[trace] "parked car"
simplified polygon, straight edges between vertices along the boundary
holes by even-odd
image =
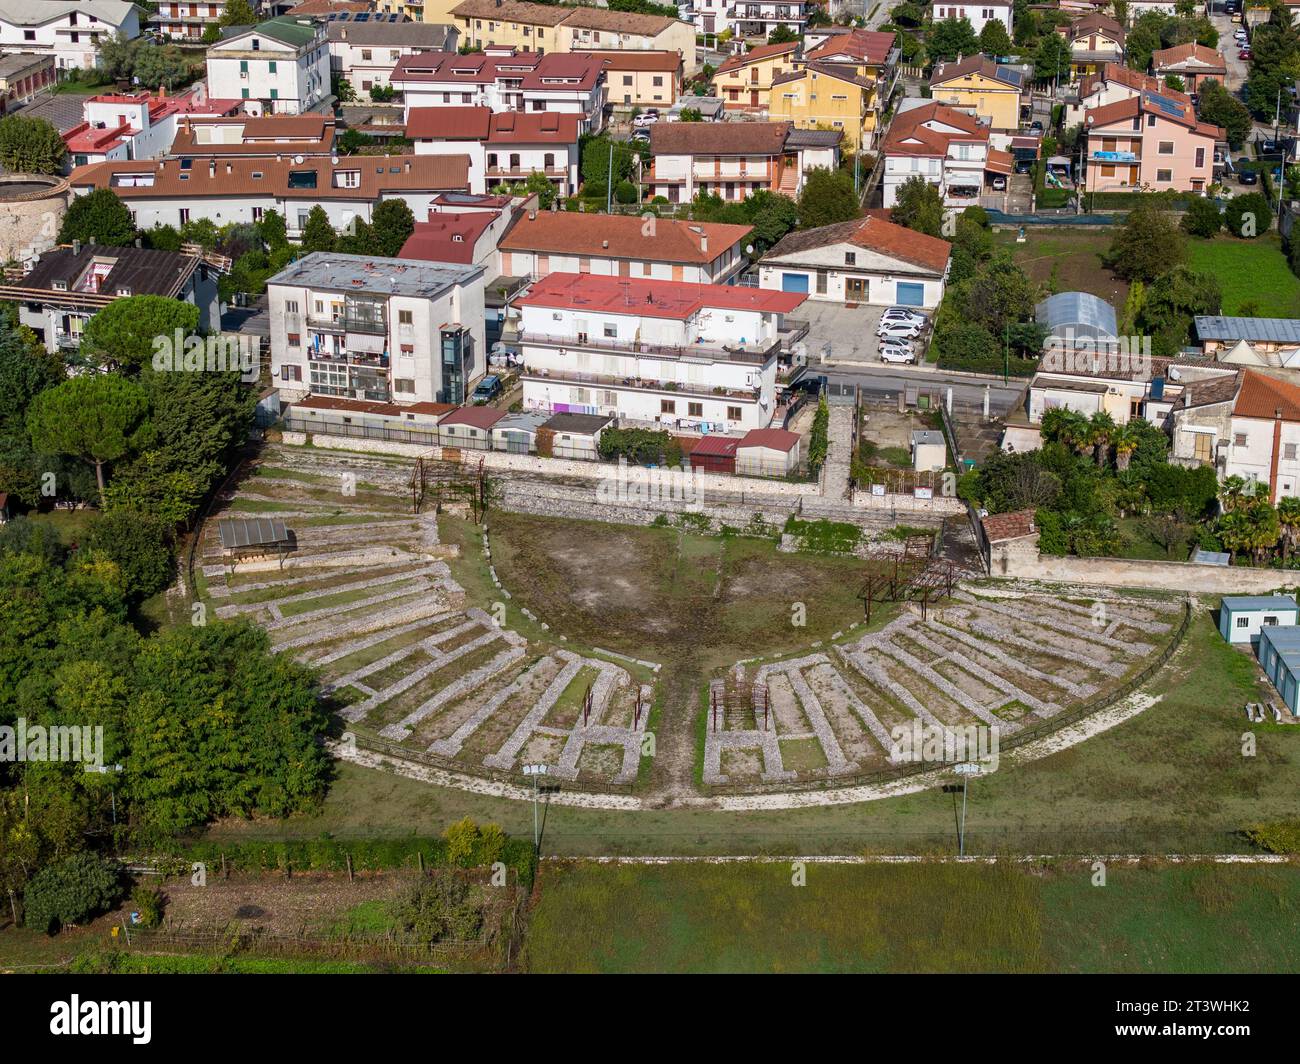
[[[1256,171],[1243,169],[1238,173],[1238,183],[1244,185],[1253,185],[1257,184],[1259,179]]]
[[[1247,47],[1241,49],[1238,54],[1238,59],[1245,61],[1253,60],[1253,51]]]
[[[913,364],[917,358],[910,348],[902,348],[891,346],[881,346],[880,351],[880,358],[882,362],[893,364]]]
[[[915,322],[919,325],[924,325],[927,320],[926,315],[911,308],[899,306],[891,306],[882,313],[881,321],[899,320]]]
[[[488,375],[481,380],[472,393],[472,401],[477,405],[485,404],[500,395],[503,387],[500,378],[496,375]]]
[[[920,332],[920,325],[914,322],[906,321],[895,321],[893,322],[882,322],[877,331],[877,336],[882,339],[886,337],[896,337],[908,340],[915,338]]]
[[[644,112],[635,116],[632,120],[633,127],[642,128],[655,124],[659,121],[659,116],[657,112]]]
[[[650,140],[650,134],[648,130],[644,128],[640,128],[635,130],[632,134],[631,139],[632,142],[643,142],[648,143]]]
[[[1007,178],[1003,175],[995,175],[992,180],[992,188],[996,191],[1005,191],[1007,187]]]

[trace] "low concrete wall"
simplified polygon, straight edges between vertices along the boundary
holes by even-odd
[[[1039,554],[1036,561],[1013,559],[1005,570],[995,570],[995,576],[1120,587],[1147,588],[1214,594],[1263,594],[1300,584],[1300,574],[1292,571],[1175,562],[1098,558],[1059,557]]]

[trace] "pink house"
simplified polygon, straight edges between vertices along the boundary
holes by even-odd
[[[1084,189],[1090,192],[1123,191],[1179,191],[1204,193],[1213,180],[1214,145],[1225,137],[1224,129],[1198,120],[1186,96],[1143,91],[1139,95],[1086,111],[1084,121],[1086,141]]]

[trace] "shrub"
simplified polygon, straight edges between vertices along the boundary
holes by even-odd
[[[62,926],[77,923],[106,911],[116,905],[122,895],[122,866],[116,862],[83,852],[49,865],[37,872],[27,885],[24,895],[25,924],[30,928],[52,934]]]
[[[1222,226],[1223,218],[1216,203],[1210,199],[1198,197],[1190,201],[1181,221],[1181,226],[1189,235],[1206,238],[1215,236]]]
[[[160,889],[138,886],[132,892],[130,898],[131,908],[139,915],[139,926],[146,928],[155,928],[161,925],[165,904],[165,897]]]
[[[433,943],[448,939],[462,941],[475,939],[482,928],[483,919],[481,907],[472,896],[471,886],[454,874],[443,874],[419,882],[402,898],[394,903],[392,914],[397,925],[414,940],[424,943]]]

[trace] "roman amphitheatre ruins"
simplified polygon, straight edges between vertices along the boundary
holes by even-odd
[[[552,801],[601,808],[764,808],[858,801],[934,786],[943,769],[892,756],[900,729],[961,733],[971,725],[998,730],[1002,751],[1034,755],[1083,740],[1169,658],[1185,631],[1191,607],[1183,594],[989,580],[973,561],[965,513],[859,511],[862,543],[845,557],[803,551],[779,531],[794,507],[808,520],[846,518],[845,506],[807,499],[717,495],[689,516],[649,504],[613,514],[584,479],[481,471],[472,459],[459,464],[323,446],[275,437],[236,475],[203,525],[190,562],[196,590],[215,617],[247,619],[265,628],[275,649],[317,667],[336,722],[335,756],[445,786],[518,799],[531,794],[522,766],[543,763],[557,788]],[[229,551],[221,531],[261,525],[291,540],[290,549],[251,560]]]

